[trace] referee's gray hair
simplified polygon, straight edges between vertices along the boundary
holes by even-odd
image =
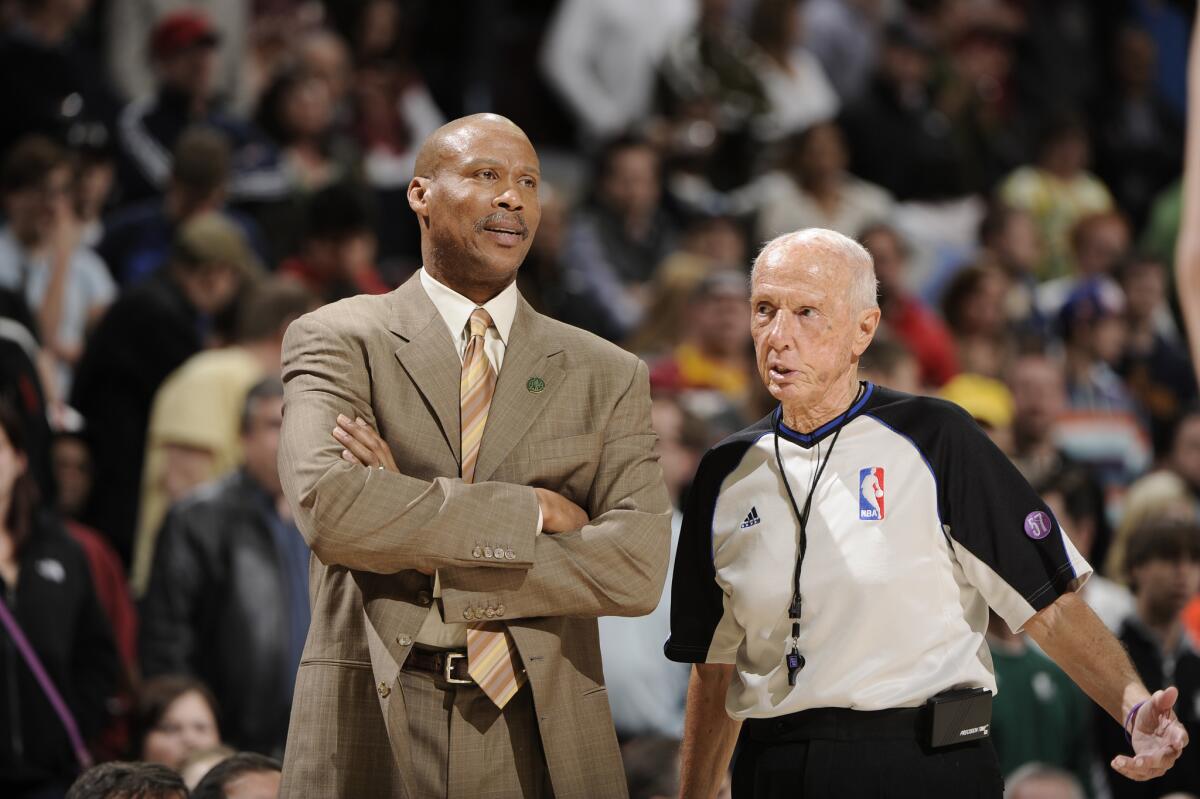
[[[754,262],[751,273],[752,282],[761,262],[777,251],[799,247],[825,255],[836,257],[853,270],[849,288],[856,312],[878,307],[877,284],[872,256],[861,244],[842,234],[832,230],[820,228],[808,228],[778,236],[764,245]]]

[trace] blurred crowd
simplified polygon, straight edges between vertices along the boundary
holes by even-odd
[[[1140,785],[1114,775],[1106,763],[1125,746],[1119,729],[1025,638],[994,622],[987,640],[1000,685],[992,733],[1013,797],[1143,797],[1200,788],[1200,411],[1171,272],[1179,221],[1186,57],[1194,4],[1166,0],[342,0],[0,0],[0,620],[0,795],[61,798],[90,761],[71,797],[100,797],[137,783],[149,797],[236,796],[276,789],[294,682],[308,626],[307,548],[283,499],[275,466],[281,416],[280,347],[287,324],[308,310],[353,294],[388,292],[419,269],[418,231],[405,197],[419,143],[448,118],[487,109],[509,116],[526,130],[541,155],[543,218],[518,283],[535,308],[621,344],[649,362],[661,461],[677,509],[704,450],[772,408],[757,376],[749,337],[748,266],[763,242],[783,232],[817,225],[858,238],[874,255],[884,324],[862,363],[865,380],[962,404],[1037,487],[1096,572],[1083,595],[1126,645],[1147,687],[1180,686],[1178,712],[1194,741],[1166,781]],[[608,687],[633,797],[673,797],[688,668],[663,658],[669,596],[648,618],[600,620]]]

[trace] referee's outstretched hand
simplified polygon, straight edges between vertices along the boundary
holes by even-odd
[[[1131,736],[1134,755],[1130,756],[1117,756],[1110,765],[1119,773],[1132,780],[1142,781],[1161,776],[1172,766],[1188,742],[1188,734],[1176,717],[1172,709],[1178,697],[1178,689],[1172,686],[1154,693],[1139,709],[1133,721]]]

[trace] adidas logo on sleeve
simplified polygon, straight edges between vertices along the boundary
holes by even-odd
[[[752,507],[740,526],[741,529],[745,529],[753,526],[759,524],[761,520],[757,511],[756,507]]]

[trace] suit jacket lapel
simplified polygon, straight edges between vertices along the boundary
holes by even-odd
[[[454,343],[443,320],[422,286],[419,277],[415,275],[393,293],[394,301],[390,327],[393,332],[405,339],[406,343],[396,350],[395,355],[433,412],[456,461],[461,463],[460,450],[461,443],[459,389],[461,366]]]
[[[546,407],[562,382],[564,371],[559,358],[551,357],[562,351],[543,330],[540,315],[522,298],[519,302],[483,435],[475,475],[476,483],[488,480]]]

